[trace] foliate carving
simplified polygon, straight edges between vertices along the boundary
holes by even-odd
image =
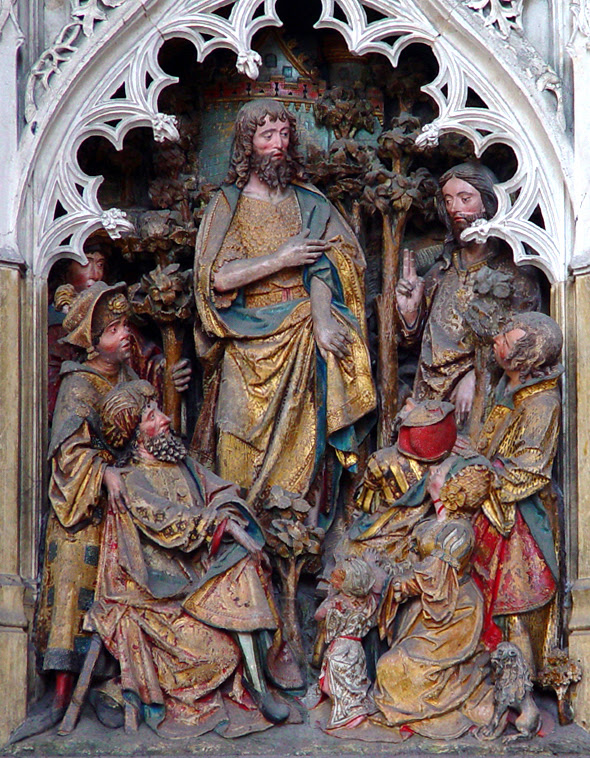
[[[424,11],[429,3],[418,4],[409,0],[323,0],[323,12],[315,27],[335,29],[343,35],[351,51],[357,54],[381,52],[396,66],[402,49],[413,43],[429,43],[439,63],[439,73],[435,80],[422,88],[437,104],[440,114],[433,122],[424,126],[415,143],[423,149],[435,147],[441,134],[462,134],[472,142],[476,156],[481,156],[492,144],[503,143],[513,149],[518,161],[518,168],[514,176],[497,187],[499,205],[497,215],[483,227],[468,231],[482,240],[494,235],[503,239],[511,246],[516,262],[535,261],[552,280],[565,276],[559,247],[560,223],[550,196],[549,185],[532,145],[510,106],[498,90],[465,55],[436,30]],[[518,34],[515,65],[529,74],[538,90],[548,89],[556,95],[559,120],[561,104],[560,81],[547,65],[539,68],[540,58]],[[465,0],[466,4],[483,16],[488,25],[508,24],[509,29],[520,27],[522,0]],[[470,91],[476,93],[487,107],[466,105]],[[545,229],[529,220],[536,209],[542,210]],[[382,16],[370,22],[365,7]]]
[[[123,233],[128,233],[132,232],[134,228],[132,223],[127,220],[127,215],[124,211],[114,208],[104,211],[100,216],[101,224],[112,239],[117,239],[121,237]]]
[[[108,10],[122,5],[127,0],[72,0],[71,20],[59,33],[51,46],[41,56],[31,69],[25,91],[25,119],[29,122],[33,119],[37,109],[37,89],[40,84],[45,91],[49,88],[51,78],[58,73],[62,65],[72,57],[82,40],[92,36],[97,23],[106,19]],[[2,0],[10,4],[11,0]],[[3,18],[0,14],[0,23]]]
[[[512,28],[522,33],[522,12],[523,0],[465,0],[467,7],[478,12],[484,20],[484,26],[494,26],[497,30],[502,38],[508,39]]]
[[[460,49],[437,28],[435,0],[322,0],[322,13],[315,27],[334,29],[342,35],[350,51],[356,54],[381,53],[396,67],[402,50],[414,43],[429,45],[439,63],[437,79],[422,88],[438,106],[438,118],[424,127],[416,142],[424,148],[435,146],[439,135],[451,133],[463,135],[473,143],[475,154],[480,156],[493,144],[502,143],[513,149],[519,165],[516,174],[498,187],[499,210],[484,232],[504,238],[511,246],[517,261],[534,259],[554,282],[566,274],[560,250],[567,249],[561,207],[551,196],[549,172],[540,164],[533,144],[511,106],[474,60],[473,51]],[[152,126],[156,140],[179,138],[173,116],[157,112],[159,93],[176,79],[164,73],[158,64],[158,53],[163,41],[180,35],[194,44],[199,62],[215,49],[224,48],[236,52],[238,69],[251,77],[257,76],[261,56],[251,48],[253,35],[262,28],[281,25],[272,0],[236,0],[229,10],[223,0],[176,0],[165,5],[160,15],[153,17],[132,45],[127,44],[120,59],[79,108],[62,140],[63,150],[58,166],[47,169],[53,174],[42,179],[45,227],[41,230],[35,267],[43,270],[55,253],[80,255],[85,237],[103,224],[102,212],[95,194],[102,179],[86,177],[77,165],[77,147],[90,135],[107,137],[119,151],[130,128]],[[65,90],[76,74],[74,52],[82,40],[88,45],[122,44],[114,35],[91,33],[109,9],[127,2],[130,7],[139,0],[76,0],[75,10],[79,13],[60,35],[61,42],[45,53],[32,71],[30,85]],[[560,83],[548,66],[538,68],[539,57],[531,57],[522,35],[511,35],[510,55],[515,78],[528,71],[537,88],[553,91],[560,109]],[[512,29],[517,27],[522,2],[468,0],[488,24],[500,25],[500,16]],[[537,209],[543,217],[544,228],[528,220]],[[29,119],[34,117],[37,106],[34,100],[27,103]],[[481,100],[476,108],[466,103],[472,92]],[[65,65],[71,73],[63,77],[51,76]],[[482,36],[483,24],[474,24],[474,37]],[[457,7],[457,13],[470,14],[467,4]],[[58,201],[66,214],[53,213]],[[531,99],[535,88],[526,83]],[[477,44],[486,46],[486,39],[478,39]],[[85,188],[83,195],[74,186]]]

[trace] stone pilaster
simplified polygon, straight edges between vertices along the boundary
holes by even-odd
[[[20,520],[19,505],[22,494],[19,479],[21,410],[20,301],[22,282],[19,268],[0,264],[0,394],[0,513],[0,534],[3,538],[0,553],[0,680],[4,696],[0,700],[0,745],[6,742],[11,731],[23,721],[26,715],[27,685],[27,621],[24,609],[24,586],[20,576]]]

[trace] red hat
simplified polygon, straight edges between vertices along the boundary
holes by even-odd
[[[405,455],[424,462],[434,462],[447,455],[452,451],[457,437],[457,428],[454,413],[454,405],[450,403],[436,400],[427,400],[414,407],[403,420],[400,429],[397,445],[399,450]]]

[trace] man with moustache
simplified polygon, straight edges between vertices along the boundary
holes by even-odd
[[[465,242],[461,238],[461,233],[478,219],[490,219],[496,214],[498,202],[494,191],[495,176],[485,167],[474,163],[465,163],[451,168],[440,177],[437,201],[440,216],[448,230],[442,259],[431,268],[423,279],[417,275],[413,252],[404,251],[402,276],[398,282],[396,300],[403,335],[410,343],[422,336],[420,356],[413,391],[414,401],[430,399],[447,400],[455,403],[458,425],[464,425],[470,415],[475,393],[475,345],[465,315],[475,295],[474,288],[478,274],[483,267],[506,274],[511,281],[512,293],[508,306],[512,312],[537,310],[541,304],[539,287],[531,267],[516,267],[509,252],[501,248],[497,240]]]
[[[81,363],[66,361],[62,366],[62,382],[57,400],[48,455],[51,467],[49,494],[51,506],[47,531],[43,578],[36,623],[37,648],[43,657],[42,670],[56,673],[56,689],[50,716],[53,724],[61,717],[69,701],[75,676],[80,671],[91,637],[82,629],[83,617],[93,600],[103,523],[103,513],[107,503],[122,503],[124,498],[120,475],[108,462],[107,447],[100,433],[99,407],[102,397],[118,383],[138,378],[127,364],[131,349],[127,316],[129,308],[124,283],[110,286],[100,280],[87,288],[73,303],[63,323],[65,333],[64,342],[86,352],[86,360]]]
[[[278,614],[274,605],[261,530],[249,512],[235,484],[223,480],[189,457],[181,439],[170,429],[170,419],[158,408],[155,389],[146,381],[132,381],[111,389],[102,402],[101,417],[104,438],[117,458],[117,467],[125,488],[125,505],[114,500],[106,517],[95,602],[86,617],[86,627],[98,632],[107,648],[119,662],[121,686],[126,702],[135,706],[139,717],[140,703],[148,724],[160,733],[172,734],[180,725],[189,726],[193,737],[229,721],[232,736],[232,703],[242,706],[242,721],[249,710],[248,726],[239,733],[254,732],[285,720],[290,712],[286,704],[275,701],[267,690],[255,638],[262,629],[278,633]],[[267,656],[266,669],[285,686],[302,683],[293,660],[289,667],[286,647],[277,665]],[[255,703],[243,691],[238,664],[242,663]],[[221,696],[219,687],[235,676],[230,699]],[[255,704],[267,720],[261,719]]]
[[[334,477],[321,476],[328,446],[335,452],[339,466],[354,467],[362,432],[360,423],[376,404],[367,346],[363,278],[365,263],[362,251],[344,220],[316,188],[304,183],[294,118],[279,101],[262,99],[249,102],[238,113],[228,180],[206,211],[197,240],[195,260],[195,294],[203,332],[196,331],[197,348],[207,368],[204,403],[194,447],[200,459],[214,465],[217,474],[248,489],[247,502],[258,510],[273,484],[292,492],[325,501]]]

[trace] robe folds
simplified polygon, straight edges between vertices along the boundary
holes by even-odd
[[[141,706],[147,723],[160,733],[173,734],[180,728],[189,729],[193,737],[231,722],[231,703],[242,712],[240,734],[270,727],[241,686],[239,646],[230,632],[250,632],[278,627],[268,576],[240,544],[218,538],[230,516],[262,545],[262,534],[239,497],[236,486],[222,480],[191,459],[181,463],[135,460],[120,470],[127,494],[125,512],[107,512],[95,601],[86,617],[86,628],[99,633],[107,649],[120,662],[123,697]]]
[[[106,500],[102,487],[103,475],[110,459],[106,444],[101,439],[98,408],[102,399],[119,381],[127,381],[138,378],[132,370],[124,366],[112,377],[105,376],[84,364],[66,361],[61,368],[62,381],[55,410],[48,457],[51,465],[51,477],[49,485],[50,510],[47,529],[43,576],[35,633],[37,649],[43,654],[43,670],[79,671],[90,643],[90,635],[83,630],[84,615],[93,603]]]
[[[440,522],[429,518],[417,526],[413,533],[419,557],[411,572],[403,574],[400,581],[403,599],[409,598],[399,611],[399,626],[391,647],[378,661],[374,700],[381,713],[380,722],[393,727],[406,726],[418,734],[437,739],[455,739],[473,727],[488,724],[493,712],[493,687],[485,680],[489,670],[489,656],[480,640],[484,616],[483,598],[469,573],[469,563],[474,544],[474,535],[470,523],[463,519],[451,519]],[[397,606],[391,582],[385,591],[379,613],[380,630],[384,633],[388,631]]]
[[[274,484],[305,497],[321,465],[327,445],[331,446],[342,465],[350,467],[356,464],[358,446],[367,430],[361,425],[376,403],[366,339],[363,254],[349,228],[322,194],[312,187],[293,184],[286,198],[276,206],[241,194],[235,186],[224,187],[208,207],[197,240],[195,262],[195,295],[203,331],[217,340],[202,357],[208,369],[205,379],[206,394],[194,446],[200,460],[214,464],[218,474],[248,489],[247,503],[257,505]],[[312,265],[284,270],[230,293],[217,293],[212,286],[215,273],[225,262],[273,254],[289,238],[308,228],[310,237],[333,240],[333,246]],[[312,278],[317,276],[328,286],[332,297],[332,313],[351,335],[350,356],[340,361],[331,353],[325,362],[315,344],[309,292]],[[202,345],[202,332],[196,339]]]
[[[512,391],[507,391],[506,376],[502,379],[496,391],[495,402],[481,432],[477,447],[494,465],[498,481],[474,523],[477,543],[474,553],[474,573],[485,597],[488,621],[484,635],[491,648],[501,640],[501,634],[491,619],[496,616],[528,613],[544,607],[555,597],[558,579],[557,544],[557,515],[551,508],[551,471],[558,444],[561,404],[559,382],[562,367],[558,367],[551,375],[529,380]],[[555,630],[547,630],[551,636]]]

